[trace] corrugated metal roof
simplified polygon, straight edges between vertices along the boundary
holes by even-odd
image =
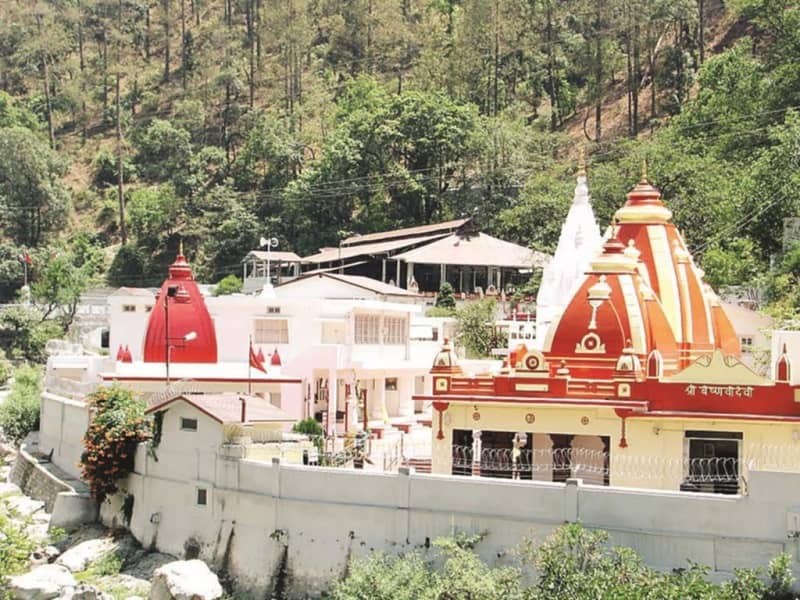
[[[349,237],[342,241],[342,247],[382,240],[394,239],[399,237],[412,236],[432,233],[437,232],[444,234],[448,233],[462,226],[470,220],[469,218],[464,218],[438,223],[399,229],[391,231],[379,232],[368,234],[356,235]]]
[[[513,243],[498,239],[482,233],[467,237],[463,237],[453,234],[429,244],[394,256],[393,259],[403,260],[410,263],[484,266],[523,268],[541,267],[551,259],[548,255]]]
[[[241,262],[245,262],[251,256],[260,260],[267,260],[268,257],[272,261],[297,262],[301,262],[301,258],[294,252],[282,251],[271,251],[271,252],[256,250],[251,250]]]
[[[385,241],[380,243],[368,244],[338,248],[325,249],[314,255],[308,256],[303,258],[301,262],[317,264],[342,260],[358,256],[367,255],[382,254],[421,243],[434,240],[447,234],[439,234],[437,235],[423,236],[397,240]]]

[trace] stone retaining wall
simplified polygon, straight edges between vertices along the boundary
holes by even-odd
[[[69,492],[74,494],[75,490],[66,483],[60,480],[50,473],[29,453],[27,444],[23,443],[17,455],[9,477],[11,482],[19,486],[24,493],[34,499],[45,502],[46,511],[52,514],[57,495],[61,492]]]
[[[51,514],[50,525],[70,531],[86,523],[96,522],[98,514],[98,504],[90,497],[83,482],[73,480],[56,466],[49,462],[39,462],[35,456],[37,445],[37,433],[29,436],[20,448],[8,479],[19,486],[23,493],[34,499],[44,502],[46,511]]]

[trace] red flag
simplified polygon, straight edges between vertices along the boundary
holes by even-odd
[[[29,253],[26,252],[24,256],[24,262],[30,265],[31,263],[32,265],[32,259]]]
[[[124,352],[122,347],[120,343],[116,356],[116,361],[123,361],[124,359]]]
[[[260,348],[259,348],[257,356],[258,361],[263,364],[265,360],[265,357],[262,349]]]
[[[251,343],[249,350],[249,363],[250,367],[254,368],[263,372],[268,373],[264,367],[262,362],[258,358]]]

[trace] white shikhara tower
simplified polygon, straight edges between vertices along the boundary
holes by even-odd
[[[573,201],[561,231],[556,251],[550,263],[544,268],[541,286],[538,292],[536,311],[537,318],[536,347],[542,349],[548,327],[570,301],[575,289],[582,280],[591,260],[596,256],[602,245],[602,238],[591,205],[585,168],[581,158]]]

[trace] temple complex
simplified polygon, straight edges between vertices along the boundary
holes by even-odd
[[[775,357],[774,378],[761,376],[742,363],[740,342],[716,294],[705,282],[658,191],[643,176],[617,213],[608,238],[574,285],[565,277],[563,283],[574,288],[564,307],[545,328],[541,349],[521,344],[511,351],[500,373],[468,373],[460,364],[447,343],[433,363],[433,394],[417,398],[433,400],[433,472],[558,480],[577,476],[598,484],[734,493],[746,486],[748,460],[776,445],[790,447],[800,436],[800,391],[791,382],[791,362],[785,348]],[[562,233],[562,242],[576,244],[574,231]],[[586,207],[579,180],[578,205]],[[546,296],[544,306],[556,304]]]

